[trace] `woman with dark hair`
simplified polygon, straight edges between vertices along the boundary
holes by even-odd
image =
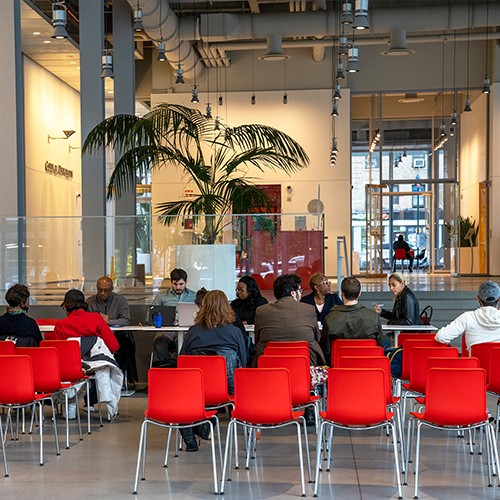
[[[260,306],[268,303],[267,299],[262,296],[255,279],[250,276],[242,276],[237,285],[236,292],[238,298],[231,302],[231,306],[243,324],[254,324],[255,318],[255,311]]]
[[[392,311],[383,309],[377,304],[374,305],[374,311],[382,317],[388,320],[388,324],[403,325],[421,325],[418,299],[407,285],[404,276],[399,273],[392,273],[388,279],[389,287],[394,295],[394,303]]]
[[[238,367],[247,365],[246,352],[244,338],[240,330],[232,324],[235,319],[235,315],[224,292],[220,290],[212,290],[205,294],[199,310],[195,319],[195,324],[189,328],[180,351],[181,355],[185,354],[190,355],[202,354],[223,355],[226,360],[229,394],[234,394],[234,370]],[[186,444],[186,451],[193,452],[199,450],[194,434],[198,435],[205,440],[209,438],[209,426],[206,424],[195,428],[181,429],[181,433]]]

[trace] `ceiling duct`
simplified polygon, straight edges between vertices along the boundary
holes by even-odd
[[[259,57],[260,60],[267,61],[275,61],[288,59],[291,57],[284,53],[282,47],[282,39],[280,34],[274,33],[267,37],[267,51],[265,55]]]
[[[417,93],[406,93],[404,98],[397,99],[399,103],[410,104],[422,102],[424,101],[424,98],[417,95]]]
[[[390,31],[390,46],[388,50],[382,51],[382,55],[391,56],[404,56],[409,55],[414,53],[414,51],[407,48],[406,43],[406,32],[403,28],[398,28]]]

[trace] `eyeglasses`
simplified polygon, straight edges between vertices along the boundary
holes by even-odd
[[[242,287],[237,287],[236,290],[237,291],[245,292],[247,289]]]
[[[302,294],[303,293],[303,289],[302,287],[298,287],[296,291],[297,291],[297,292]]]

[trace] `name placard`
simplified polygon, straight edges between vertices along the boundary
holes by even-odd
[[[60,165],[56,165],[46,160],[45,165],[45,172],[54,175],[66,178],[67,179],[72,179],[73,177],[73,171],[65,168]]]

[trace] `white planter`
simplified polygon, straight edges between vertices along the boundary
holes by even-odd
[[[235,299],[235,283],[236,247],[232,244],[217,244],[213,245],[175,245],[175,267],[184,269],[187,273],[188,277],[188,288],[195,291],[203,287],[209,290],[218,289],[224,291],[230,300]]]

